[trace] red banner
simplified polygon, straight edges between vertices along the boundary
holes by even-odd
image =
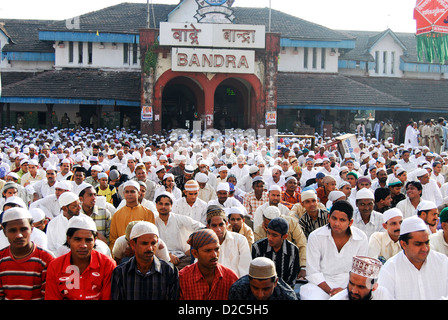
[[[417,0],[416,6],[414,10],[414,18],[417,24],[417,28],[416,35],[433,32],[438,33],[448,33],[448,0]]]

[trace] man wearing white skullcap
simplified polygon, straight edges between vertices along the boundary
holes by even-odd
[[[422,199],[416,209],[416,212],[417,216],[421,218],[428,225],[428,229],[430,233],[434,233],[437,232],[437,228],[439,211],[435,203],[431,201],[423,200]]]
[[[55,190],[54,194],[48,195],[43,198],[33,202],[30,205],[30,209],[34,208],[38,208],[43,210],[48,218],[52,219],[61,213],[61,207],[58,201],[59,197],[63,193],[71,190],[71,185],[70,181],[66,180],[62,180],[56,182],[54,186]]]
[[[200,188],[198,182],[194,180],[190,180],[185,183],[184,188],[184,197],[175,200],[173,206],[172,211],[179,214],[184,215],[190,216],[191,218],[204,224],[206,224],[206,219],[207,203],[204,201],[198,198],[198,193]]]
[[[7,238],[8,244],[6,248],[0,250],[0,273],[3,275],[0,284],[0,298],[9,300],[42,300],[44,297],[44,287],[42,287],[45,283],[47,267],[54,258],[52,254],[34,243],[31,239],[32,229],[32,215],[27,209],[18,207],[6,210],[3,215],[2,225],[3,229],[2,234]]]
[[[340,292],[330,298],[329,300],[393,300],[392,296],[385,288],[378,285],[378,276],[382,266],[382,262],[377,259],[365,256],[354,256],[347,289]]]
[[[319,207],[318,205],[319,203],[315,189],[312,189],[301,192],[301,205],[304,210],[303,214],[299,219],[299,223],[304,232],[305,236],[308,238],[309,234],[316,229],[325,225],[328,224],[328,211]]]
[[[421,195],[422,200],[426,200],[434,202],[438,207],[444,205],[448,203],[448,196],[443,197],[439,187],[438,186],[436,181],[430,178],[429,172],[425,169],[420,169],[415,175],[418,180],[421,184],[423,189],[422,190],[422,197]]]
[[[59,204],[61,208],[61,213],[49,221],[47,228],[48,249],[57,255],[57,251],[59,247],[63,245],[66,241],[66,232],[68,225],[69,221],[74,217],[79,215],[86,216],[86,215],[80,212],[81,208],[80,200],[78,195],[72,192],[67,191],[61,194],[58,200]]]
[[[229,224],[227,226],[227,230],[238,233],[246,237],[250,248],[254,241],[254,234],[252,229],[245,223],[248,218],[247,212],[244,207],[233,207],[231,208],[226,208],[225,211],[226,212]]]
[[[280,211],[282,216],[289,216],[289,210],[286,206],[281,203],[281,190],[280,186],[274,184],[268,187],[268,200],[269,201],[258,207],[254,214],[254,219],[253,228],[254,230],[261,226],[263,222],[263,218],[264,212],[269,206],[274,206],[278,207]]]
[[[45,298],[47,300],[110,300],[110,295],[111,281],[112,273],[116,266],[116,262],[110,257],[95,249],[98,244],[96,243],[97,233],[96,224],[90,217],[84,216],[74,216],[69,221],[66,232],[66,246],[71,250],[60,256],[54,260],[48,268]],[[60,281],[61,278],[67,277],[71,279],[73,273],[78,276],[82,275],[81,279],[76,279],[78,285],[74,285],[69,281]]]
[[[238,207],[243,207],[242,203],[234,197],[230,197],[229,194],[230,190],[230,186],[228,182],[222,182],[224,183],[219,183],[216,189],[216,191],[217,199],[212,200],[207,203],[208,206],[213,205],[219,205],[225,207],[223,208]]]
[[[364,188],[359,190],[356,194],[356,208],[354,212],[353,221],[353,226],[358,228],[365,232],[368,238],[375,232],[383,230],[383,215],[377,211],[373,210],[374,206],[374,195],[372,191],[368,188]]]
[[[403,214],[398,208],[392,208],[387,210],[383,213],[384,221],[382,226],[386,230],[374,232],[371,236],[369,240],[369,256],[376,258],[383,262],[383,263],[396,254],[401,251],[401,247],[399,241],[400,232],[400,228],[403,218]]]
[[[216,199],[217,197],[215,188],[209,183],[208,184],[209,178],[205,173],[200,172],[196,173],[194,180],[195,179],[198,183],[200,188],[198,192],[198,198],[206,202],[207,203],[211,200]]]
[[[56,193],[55,192],[55,188],[57,172],[56,168],[51,165],[46,169],[45,174],[45,179],[42,179],[32,184],[32,186],[34,190],[34,202],[38,199],[42,199],[48,195]]]
[[[448,295],[448,257],[445,255],[430,249],[428,228],[424,221],[416,215],[403,220],[401,225],[399,242],[403,250],[398,253],[387,261],[380,271],[379,280],[379,285],[385,287],[396,300],[437,300]]]

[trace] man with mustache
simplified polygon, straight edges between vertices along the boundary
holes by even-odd
[[[377,282],[379,273],[382,265],[380,261],[370,257],[354,256],[348,284],[346,289],[333,296],[328,300],[392,300],[390,293],[383,287],[379,286]]]
[[[239,278],[234,271],[224,266],[218,262],[220,251],[220,241],[217,234],[212,229],[202,229],[191,234],[188,243],[191,247],[191,252],[197,262],[184,268],[179,272],[180,300],[227,300],[230,288]]]
[[[385,231],[374,232],[371,236],[369,240],[369,256],[377,258],[383,263],[396,254],[401,251],[401,247],[398,240],[400,233],[400,228],[403,218],[403,214],[399,209],[395,208],[387,209],[383,214],[384,222],[382,225]]]
[[[178,282],[178,269],[171,264],[155,256],[159,243],[159,232],[157,227],[153,223],[145,221],[139,221],[133,226],[129,236],[130,240],[130,244],[135,254],[126,262],[120,265],[113,271],[111,289],[111,300],[177,300],[179,287]]]

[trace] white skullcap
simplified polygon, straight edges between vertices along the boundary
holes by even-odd
[[[140,221],[134,225],[131,230],[130,234],[130,238],[131,240],[147,234],[153,234],[159,237],[159,234],[158,229],[153,223],[146,221]]]
[[[403,220],[403,221],[400,228],[400,235],[408,234],[408,233],[428,230],[428,228],[424,221],[421,218],[416,215],[414,215]]]
[[[17,196],[11,196],[5,199],[7,200],[4,201],[3,208],[4,208],[6,204],[14,204],[19,206],[23,208],[27,208],[27,207],[25,203],[22,198],[21,198]]]
[[[55,171],[55,172],[57,171],[56,167],[50,164],[46,167],[46,171],[48,172],[49,171]],[[45,163],[44,164],[45,166]]]
[[[224,171],[228,171],[229,170],[227,166],[223,165],[220,167],[219,168],[219,172]]]
[[[71,164],[70,160],[67,158],[65,158],[60,162],[65,164],[66,163]]]
[[[46,217],[45,213],[42,209],[38,208],[31,208],[33,209],[29,209],[29,211],[32,216],[33,222],[37,222],[42,221]]]
[[[217,187],[217,191],[224,191],[228,192],[230,191],[230,187],[228,183],[219,183]]]
[[[383,220],[385,224],[390,219],[400,216],[398,217],[403,217],[402,211],[396,208],[392,208],[387,210],[383,213]]]
[[[166,173],[163,177],[162,181],[163,180],[165,180],[170,177],[174,179],[174,175],[170,173]]]
[[[197,182],[202,183],[206,183],[208,181],[208,177],[205,173],[199,172],[198,172],[194,178]]]
[[[105,172],[101,172],[99,173],[98,174],[98,179],[106,178],[107,180],[108,176]]]
[[[426,211],[439,208],[438,207],[434,202],[426,200],[421,200],[416,209],[417,213],[419,211]]]
[[[231,207],[229,208],[225,208],[224,210],[227,216],[230,216],[232,214],[239,214],[243,216],[243,217],[247,215],[247,212],[245,208],[243,207]]]
[[[270,206],[263,211],[263,216],[268,219],[271,220],[275,218],[281,217],[280,216],[281,214],[279,208],[275,206]]]
[[[93,165],[91,168],[91,170],[98,171],[100,172],[104,170],[103,169],[100,165]]]
[[[60,206],[63,207],[68,205],[76,201],[77,200],[79,200],[79,196],[74,193],[70,191],[69,191],[62,193],[58,200]]]
[[[306,190],[301,193],[301,200],[302,202],[309,199],[316,199],[317,201],[317,195],[315,191],[313,190]]]
[[[374,193],[370,190],[366,188],[360,189],[362,190],[357,191],[356,196],[356,200],[363,199],[370,199],[374,200]]]
[[[139,192],[140,188],[140,184],[137,181],[133,180],[129,180],[124,183],[123,188],[129,187],[130,186],[136,188]]]
[[[32,216],[30,212],[25,208],[18,207],[14,207],[4,211],[2,219],[2,223],[3,223],[15,220],[28,219],[32,219]]]
[[[346,197],[346,196],[342,191],[334,190],[329,193],[328,200],[332,201],[333,202],[337,200],[342,197]]]
[[[57,181],[55,184],[55,188],[66,190],[70,191],[71,189],[71,185],[69,180],[60,180],[62,181]]]
[[[96,224],[93,219],[87,216],[73,216],[69,221],[67,229],[73,228],[77,229],[81,229],[88,230],[96,232],[97,230]]]
[[[429,173],[428,172],[426,169],[420,169],[416,171],[415,176],[418,178],[424,176],[424,175]]]
[[[275,184],[274,184],[270,186],[268,191],[270,192],[273,191],[277,191],[281,192],[281,187]]]

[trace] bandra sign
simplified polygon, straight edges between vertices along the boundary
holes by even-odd
[[[255,72],[255,52],[250,50],[230,50],[208,49],[176,48],[172,48],[172,70],[182,72],[198,72],[221,73],[229,73],[252,74]]]

